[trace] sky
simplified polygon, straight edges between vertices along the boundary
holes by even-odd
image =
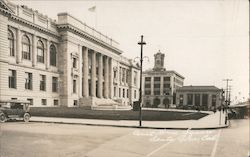
[[[52,18],[57,20],[57,14],[61,12],[67,12],[88,25],[107,35],[120,43],[119,47],[123,52],[123,56],[133,59],[140,56],[140,46],[137,44],[140,40],[140,36],[144,34],[144,40],[147,44],[143,47],[144,56],[149,57],[149,61],[145,59],[143,66],[144,70],[152,68],[154,64],[154,60],[153,55],[159,51],[165,54],[165,66],[167,70],[174,70],[185,77],[184,85],[214,85],[220,88],[226,88],[226,82],[222,80],[228,78],[234,80],[230,84],[232,91],[232,99],[238,101],[249,98],[249,4],[248,0],[154,0],[100,0],[96,1],[84,0],[72,0],[74,1],[59,0],[55,1],[51,0],[31,0],[27,1],[23,0],[11,0],[14,4],[26,5]],[[87,9],[96,6],[95,12],[91,12]]]

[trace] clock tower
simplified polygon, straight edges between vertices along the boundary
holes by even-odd
[[[154,67],[153,70],[156,71],[165,71],[166,69],[164,67],[164,62],[165,54],[161,53],[160,50],[154,55],[155,61]]]

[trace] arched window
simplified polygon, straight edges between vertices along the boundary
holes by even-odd
[[[44,46],[41,40],[40,39],[37,43],[37,62],[44,63]]]
[[[14,51],[14,36],[12,31],[8,30],[8,34],[9,46],[9,52],[10,56],[15,56]]]
[[[50,65],[52,66],[56,66],[57,59],[55,58],[57,58],[56,47],[52,44],[50,47]]]
[[[30,41],[28,37],[26,36],[28,35],[24,35],[22,38],[22,55],[23,59],[31,60],[29,59],[31,59],[30,46]]]

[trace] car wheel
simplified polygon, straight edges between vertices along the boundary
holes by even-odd
[[[29,122],[30,118],[30,114],[29,113],[25,113],[23,117],[24,122]]]
[[[7,119],[4,113],[0,113],[0,122],[5,122]]]

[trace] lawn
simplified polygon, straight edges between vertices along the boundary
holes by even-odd
[[[116,120],[138,120],[139,115],[139,111],[121,111],[99,110],[92,110],[81,108],[77,108],[57,107],[34,107],[30,109],[31,116],[53,117],[75,118],[94,119]],[[142,113],[142,118],[143,120],[154,121],[161,121],[182,120],[191,120],[189,119],[195,120],[199,119],[209,114],[204,113],[196,112],[186,112],[164,111],[157,111],[143,110]]]

